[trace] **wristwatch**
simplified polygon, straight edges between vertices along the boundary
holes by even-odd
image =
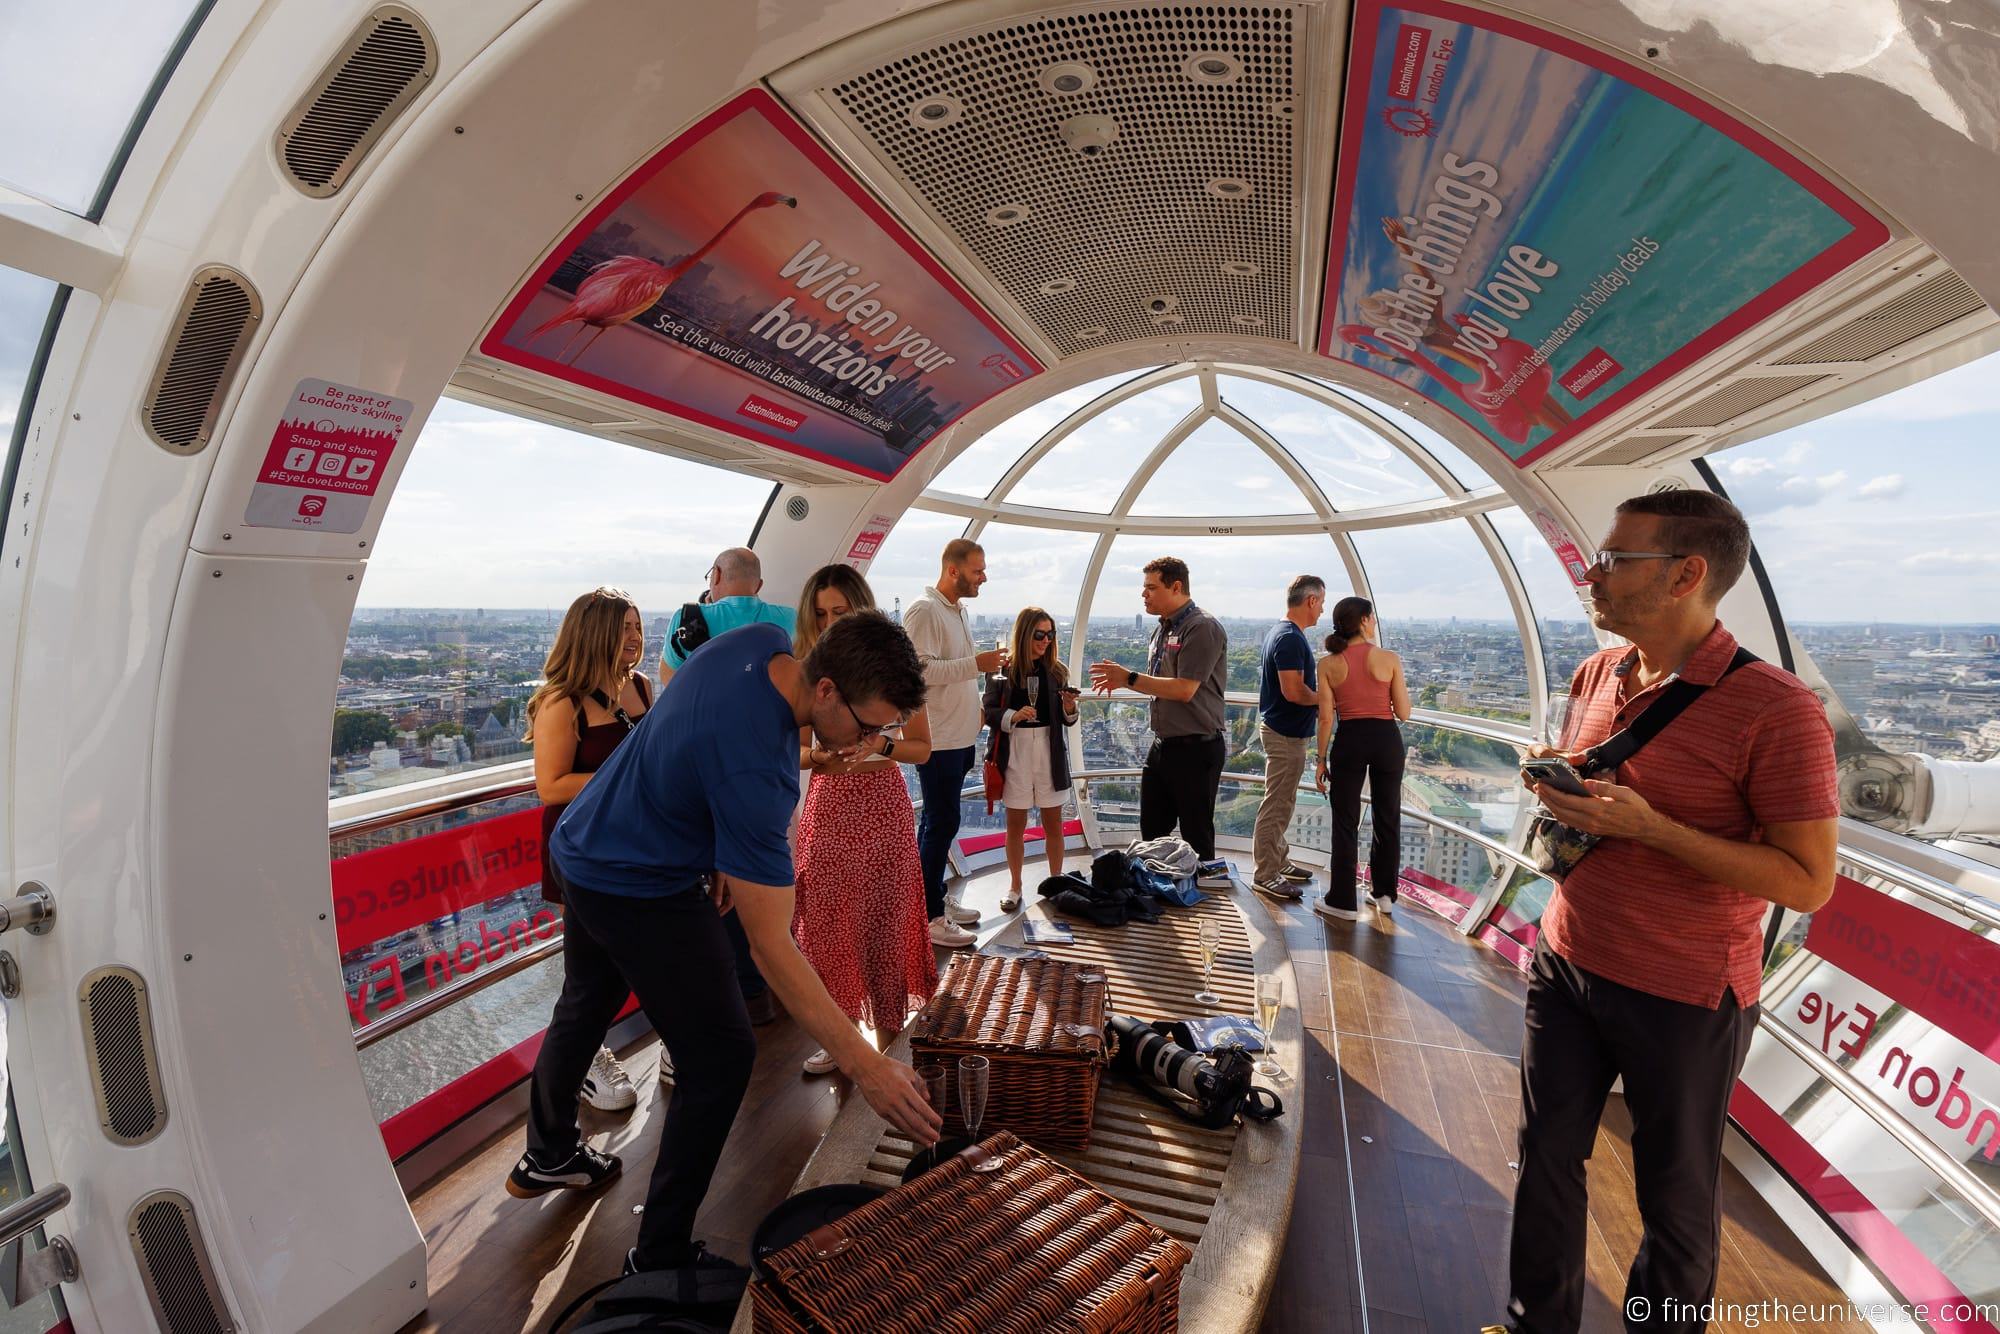
[[[1127,676],[1127,689],[1136,689],[1136,685],[1139,675],[1136,671],[1128,669]]]

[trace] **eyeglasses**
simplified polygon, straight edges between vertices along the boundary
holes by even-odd
[[[1661,559],[1683,559],[1687,553],[1675,553],[1609,550],[1599,550],[1589,568],[1601,569],[1607,575],[1614,573],[1618,565],[1622,561]]]
[[[843,695],[842,701],[859,729],[858,741],[889,732],[902,727],[904,721],[900,718],[888,724],[876,725],[865,724]]]
[[[1037,642],[1053,640],[1055,637],[1055,632],[1051,631],[1035,630],[1031,632],[1031,639]]]

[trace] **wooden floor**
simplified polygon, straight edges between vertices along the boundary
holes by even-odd
[[[1475,1330],[1503,1315],[1524,980],[1510,965],[1420,909],[1406,906],[1386,925],[1325,922],[1302,907],[1282,915],[1297,975],[1305,1039],[1304,1068],[1291,1096],[1313,1098],[1287,1246],[1262,1327],[1263,1334]],[[580,1290],[615,1273],[633,1236],[665,1104],[652,1081],[657,1046],[647,1041],[624,1055],[643,1097],[628,1119],[590,1115],[585,1130],[627,1163],[625,1176],[591,1199],[560,1193],[527,1202],[508,1197],[503,1184],[523,1145],[518,1122],[412,1195],[411,1206],[429,1245],[430,1307],[404,1332],[538,1330]],[[756,1222],[783,1197],[847,1091],[839,1078],[803,1076],[799,1064],[816,1046],[788,1017],[758,1030],[759,1052],[752,1082],[696,1229],[715,1251],[741,1259]],[[1840,1294],[1760,1198],[1725,1165],[1725,1218],[1720,1301],[1836,1302]],[[1614,1097],[1590,1170],[1591,1234],[1585,1331],[1617,1332],[1625,1269],[1638,1245],[1625,1111]],[[995,926],[1001,881],[989,872],[967,894]],[[1802,1328],[1766,1321],[1765,1331]]]

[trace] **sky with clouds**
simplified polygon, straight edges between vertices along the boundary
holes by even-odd
[[[559,606],[601,580],[626,584],[648,609],[684,602],[716,550],[745,538],[770,489],[762,482],[445,401],[431,418],[391,504],[360,599],[369,606]],[[2000,510],[2000,355],[1824,420],[1710,458],[1725,487],[1746,511],[1787,615],[1795,621],[2000,621],[2000,545],[1987,538]],[[1127,538],[1114,547],[1094,614],[1126,617],[1137,611],[1138,565],[1171,545],[1193,564],[1198,599],[1224,615],[1278,615],[1277,589],[1292,572],[1317,571],[1343,592],[1346,577],[1330,540],[1303,538],[1179,542]],[[1502,588],[1464,523],[1441,528],[1380,530],[1356,536],[1377,598],[1404,618],[1505,618]],[[1191,381],[1149,395],[1082,429],[1025,478],[1011,498],[1105,512],[1134,464],[1196,401]],[[1328,414],[1225,385],[1223,393],[1272,429],[1344,507],[1437,493],[1412,465]],[[1306,502],[1225,426],[1209,422],[1143,493],[1139,510],[1303,510]],[[1065,613],[1075,606],[1090,537],[996,526],[985,535],[993,578],[980,611],[1035,604]],[[913,598],[934,575],[936,552],[962,521],[913,511],[892,533],[870,575],[883,598]],[[1518,514],[1495,517],[1540,616],[1581,615],[1553,558]],[[985,494],[1018,451],[1076,404],[1073,394],[951,466],[939,487]],[[1457,456],[1446,461],[1464,479],[1471,468]]]
[[[771,488],[764,482],[444,400],[431,416],[394,495],[359,599],[364,606],[557,607],[600,581],[625,584],[649,611],[686,601],[716,550],[744,541]],[[1746,512],[1786,615],[1794,621],[2000,622],[2000,449],[2000,353],[1844,412],[1710,457],[1721,483]],[[1221,396],[1272,431],[1342,509],[1438,494],[1435,485],[1399,453],[1306,399],[1251,382],[1224,379]],[[1356,541],[1379,600],[1401,618],[1504,618],[1501,587],[1462,522],[1445,529],[1362,532]],[[1186,380],[1134,400],[1075,433],[1009,495],[1020,502],[1108,511],[1134,464],[1199,400],[1196,385]],[[1303,511],[1307,506],[1288,480],[1225,425],[1209,422],[1169,461],[1134,505],[1139,512]],[[1184,543],[1200,600],[1225,615],[1278,615],[1278,590],[1291,573],[1314,571],[1345,592],[1345,574],[1330,540],[1289,538]],[[1076,605],[1089,536],[1001,527],[988,531],[991,614],[1032,602],[1066,614]],[[1115,380],[1070,390],[977,441],[939,477],[939,488],[983,495],[1036,436]],[[52,289],[51,284],[0,268],[0,438],[6,437]],[[913,512],[892,533],[871,575],[884,599],[914,597],[935,573],[936,552],[961,521]],[[1554,559],[1517,513],[1494,516],[1542,617],[1580,615]],[[1127,617],[1137,610],[1138,564],[1172,544],[1130,538],[1115,546],[1095,613]],[[1462,483],[1480,484],[1477,468],[1419,427]]]

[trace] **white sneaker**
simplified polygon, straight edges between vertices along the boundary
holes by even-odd
[[[1022,902],[1022,898],[1019,890],[1010,890],[1001,898],[999,906],[1002,914],[1012,914],[1020,909]]]
[[[962,903],[948,900],[946,904],[944,916],[953,922],[964,925],[976,925],[983,919],[979,910],[967,906]]]
[[[1388,894],[1371,893],[1368,900],[1378,914],[1387,917],[1392,915],[1395,900]]]
[[[822,1075],[831,1073],[839,1067],[836,1061],[827,1051],[823,1049],[816,1051],[803,1062],[803,1071],[809,1075]]]
[[[961,948],[969,946],[976,942],[977,937],[951,921],[948,917],[942,915],[931,920],[929,927],[930,938],[933,944],[949,948]]]
[[[578,1091],[578,1098],[590,1106],[602,1111],[612,1112],[629,1110],[637,1105],[637,1092],[627,1073],[614,1055],[606,1048],[600,1046]]]
[[[1314,911],[1321,916],[1333,919],[1352,921],[1360,921],[1363,915],[1359,908],[1350,910],[1334,906],[1324,897],[1314,903]]]

